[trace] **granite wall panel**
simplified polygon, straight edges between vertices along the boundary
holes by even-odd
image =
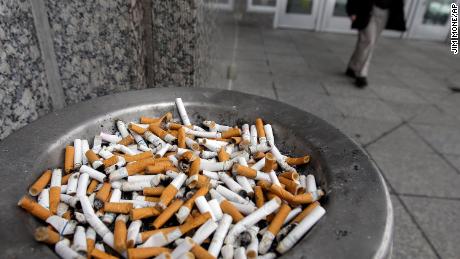
[[[0,140],[4,138],[14,130],[19,128],[25,125],[51,110],[51,103],[47,86],[45,73],[34,25],[30,2],[27,0],[0,0],[0,111]]]

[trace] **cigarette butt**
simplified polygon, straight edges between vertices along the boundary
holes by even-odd
[[[52,245],[55,244],[60,241],[60,236],[58,233],[51,229],[47,227],[38,227],[35,231],[34,236],[37,241]]]
[[[263,187],[257,186],[254,187],[255,200],[256,206],[259,208],[263,206],[265,202],[264,195],[262,188]]]
[[[188,178],[186,183],[189,188],[199,188],[203,187],[211,185],[210,184],[210,179],[207,177],[203,175],[199,174],[195,174]]]
[[[118,259],[118,258],[102,251],[96,248],[94,248],[91,253],[91,256],[97,259]]]
[[[156,218],[152,224],[152,226],[158,229],[166,223],[179,209],[182,206],[183,202],[182,200],[175,200]]]
[[[170,123],[167,124],[167,128],[169,128],[171,130],[178,130],[182,128],[183,126],[182,124],[170,122]]]
[[[160,198],[160,202],[162,206],[166,207],[170,203],[177,193],[179,191],[174,186],[170,185],[168,185],[165,189]],[[161,210],[161,207],[160,208]]]
[[[278,196],[280,198],[288,202],[294,202],[294,195],[289,192],[288,191],[284,189],[280,186],[273,184],[270,187],[270,191],[274,194]]]
[[[160,127],[153,124],[150,124],[149,126],[149,130],[156,135],[162,139],[167,142],[171,142],[175,140],[177,139],[171,135],[164,130],[160,128]]]
[[[151,165],[147,166],[146,169],[146,174],[164,174],[168,168],[172,167],[171,166],[170,164],[162,163],[158,163],[160,164]]]
[[[295,165],[300,165],[308,163],[310,160],[310,156],[308,155],[304,155],[306,156],[294,158],[290,157],[286,158],[286,160],[285,160],[288,164],[292,166]]]
[[[299,190],[301,187],[300,185],[293,181],[284,177],[280,177],[278,178],[281,184],[285,185],[286,190],[295,195],[298,194]]]
[[[160,229],[157,229],[145,231],[140,233],[141,241],[144,242],[151,236],[160,232],[161,232],[166,235],[167,234],[177,229],[177,226],[173,226],[171,227],[164,228]]]
[[[118,161],[118,156],[114,155],[109,158],[102,161],[104,165],[105,168],[107,168],[111,166],[116,164]]]
[[[298,181],[299,179],[299,174],[296,172],[284,172],[280,174],[279,177],[283,177],[293,181]]]
[[[199,158],[196,159],[191,163],[188,174],[190,176],[199,174],[200,168],[201,159]]]
[[[257,186],[263,187],[261,188],[268,191],[269,191],[271,186],[271,183],[265,180],[260,180],[257,182]]]
[[[320,204],[317,200],[309,205],[299,214],[289,223],[291,224],[298,223],[304,219],[313,209],[321,205]]]
[[[177,138],[178,136],[178,130],[177,130],[170,129],[166,132]]]
[[[200,245],[199,244],[195,244],[191,250],[192,253],[194,254],[195,258],[200,259],[214,259],[217,258],[212,255],[205,249]]]
[[[186,137],[185,130],[181,127],[182,128],[178,129],[178,136],[177,134],[178,146],[180,148],[186,148]]]
[[[166,189],[165,188],[164,186],[159,186],[155,187],[148,187],[143,189],[143,195],[146,196],[161,196],[162,192]]]
[[[136,124],[132,123],[131,122],[128,126],[129,129],[140,135],[142,135],[148,130]]]
[[[260,140],[260,138],[265,138],[266,136],[264,128],[262,119],[261,118],[257,118],[256,121],[256,125],[255,125],[257,130],[257,134]]]
[[[163,253],[170,253],[171,249],[163,247],[147,247],[143,248],[129,248],[128,251],[128,259],[145,259],[157,256]]]
[[[70,174],[67,174],[63,176],[62,175],[61,181],[61,185],[65,185],[69,182],[68,181],[72,174],[68,173]]]
[[[227,200],[223,200],[220,204],[220,206],[223,212],[230,215],[233,218],[233,222],[237,222],[244,218],[244,217],[238,210],[235,206],[228,201]]]
[[[127,249],[127,229],[125,220],[117,218],[115,222],[114,235],[114,242],[115,250],[121,254],[122,253]]]
[[[104,205],[104,211],[107,212],[125,214],[129,214],[132,209],[133,209],[133,205],[132,203],[118,202],[106,202]]]
[[[272,153],[268,153],[266,154],[265,155],[265,164],[263,168],[262,167],[262,171],[267,173],[273,170],[273,168],[276,163],[276,160]]]
[[[194,229],[200,226],[206,222],[207,220],[211,218],[211,214],[209,212],[204,214],[199,214],[198,216],[194,217],[192,221],[186,222],[186,223],[179,226],[179,229],[182,234],[185,234]]]
[[[74,168],[74,158],[75,150],[73,146],[67,145],[65,149],[65,157],[64,166],[64,170],[66,174],[70,173]]]
[[[133,137],[134,136],[129,135],[125,137],[120,140],[117,144],[123,145],[126,146],[133,144],[135,141]]]
[[[49,183],[50,182],[52,173],[51,170],[47,170],[41,175],[29,189],[29,194],[32,196],[37,196]]]
[[[111,184],[107,182],[106,181],[96,194],[95,198],[100,201],[102,202],[106,202],[109,198],[110,193],[111,189]]]
[[[151,207],[147,207],[145,208],[140,208],[132,209],[130,212],[130,217],[132,221],[146,218],[160,215],[160,212],[155,208]]]
[[[194,152],[190,151],[187,151],[185,152],[180,156],[179,161],[183,161],[184,160],[188,162],[192,162],[197,159],[199,158]]]
[[[154,159],[152,158],[149,158],[141,160],[126,165],[126,169],[129,175],[137,174],[145,170],[147,166],[151,165],[155,165],[156,162],[158,162]]]
[[[86,239],[87,247],[87,258],[90,259],[91,257],[92,250],[95,248],[95,240],[93,239],[88,238]]]
[[[318,200],[320,197],[324,195],[324,192],[322,190],[318,190],[315,192],[310,192],[302,194],[295,195],[293,200],[295,203],[302,204],[311,203]]]
[[[291,210],[290,206],[285,203],[283,203],[280,208],[279,210],[276,214],[274,218],[271,222],[267,230],[271,232],[274,236],[275,235],[278,233],[284,222],[284,221],[288,215]]]
[[[154,157],[153,156],[153,153],[149,151],[147,151],[134,155],[126,155],[124,156],[125,160],[127,163],[141,160]]]
[[[34,216],[44,221],[51,216],[52,216],[52,213],[48,210],[40,205],[36,202],[24,195],[18,203],[18,207],[19,206]]]
[[[86,151],[85,155],[90,163],[92,164],[96,161],[99,161],[100,159],[100,158],[92,149],[88,149],[90,150]]]
[[[218,153],[218,160],[221,162],[228,161],[230,159],[230,155],[225,151],[225,147],[221,147]]]
[[[49,205],[51,213],[56,214],[57,212],[58,205],[60,201],[61,186],[54,186],[52,187],[50,187],[49,196]]]
[[[91,195],[95,190],[98,187],[96,186],[100,183],[96,180],[94,179],[93,178],[88,186],[86,193],[87,195]]]
[[[140,123],[145,124],[158,123],[162,121],[161,117],[159,118],[154,118],[143,116],[141,116],[140,119]]]
[[[265,158],[265,153],[264,153],[260,151],[256,152],[253,156],[253,157],[255,160],[259,160]]]
[[[230,129],[226,131],[221,133],[221,138],[224,139],[228,139],[234,137],[240,137],[241,135],[241,130],[238,128],[234,128]]]
[[[246,166],[241,166],[243,165],[236,164],[233,169],[233,170],[237,172],[238,175],[241,175],[250,178],[255,179],[257,175],[257,171],[253,169]]]

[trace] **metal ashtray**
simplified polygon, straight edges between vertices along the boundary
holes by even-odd
[[[313,173],[322,188],[327,194],[321,201],[327,213],[306,235],[295,247],[282,256],[286,258],[387,258],[391,256],[393,226],[393,215],[391,202],[382,176],[366,153],[356,144],[337,129],[315,116],[289,105],[265,98],[226,90],[192,88],[164,88],[129,92],[107,96],[80,103],[50,114],[34,122],[13,134],[0,143],[0,163],[2,167],[2,180],[0,184],[0,229],[0,245],[3,258],[57,258],[52,249],[35,241],[33,233],[35,228],[43,224],[17,206],[17,202],[26,192],[30,184],[48,167],[63,167],[64,146],[77,138],[83,137],[90,139],[101,130],[114,128],[114,119],[132,120],[144,115],[152,116],[175,110],[178,117],[174,102],[175,97],[182,97],[191,120],[197,122],[205,118],[232,125],[252,122],[259,116],[272,125],[279,148],[284,153],[295,155],[311,154],[310,164],[300,169],[298,173]]]

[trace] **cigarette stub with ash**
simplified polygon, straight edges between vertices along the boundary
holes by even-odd
[[[57,254],[63,258],[230,258],[274,258],[293,248],[322,217],[326,212],[319,202],[324,194],[313,174],[306,175],[311,157],[307,154],[287,155],[283,147],[276,144],[276,125],[255,117],[252,124],[248,121],[241,125],[228,125],[211,117],[201,121],[195,121],[187,114],[186,105],[181,98],[176,98],[176,111],[147,116],[143,113],[137,121],[114,120],[114,132],[95,132],[94,140],[75,139],[63,146],[63,168],[48,168],[31,184],[27,194],[17,204],[31,215],[41,220],[48,227],[37,227],[34,236],[37,241],[52,246]]]

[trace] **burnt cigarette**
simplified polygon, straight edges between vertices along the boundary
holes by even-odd
[[[121,198],[121,193],[120,189],[113,189],[109,201],[111,203],[119,202]],[[103,222],[107,224],[111,224],[115,218],[115,213],[110,212],[106,212],[103,217],[102,220]]]
[[[60,201],[67,204],[73,208],[76,208],[77,206],[78,200],[79,202],[78,196],[73,196],[65,194],[60,194]]]
[[[132,220],[132,221],[129,226],[127,232],[127,247],[130,248],[134,247],[136,243],[138,235],[139,235],[140,229],[142,225],[142,221],[140,220]]]
[[[191,126],[191,124],[188,116],[181,98],[176,98],[175,100],[178,111],[179,114],[183,123],[183,125],[187,126]]]
[[[263,206],[244,218],[234,225],[234,226],[230,231],[228,235],[225,240],[225,244],[233,244],[237,235],[238,235],[246,229],[256,224],[261,220],[267,216],[271,214],[280,207],[281,203],[281,199],[276,197],[271,200],[265,203]]]
[[[81,165],[80,172],[82,173],[86,173],[88,174],[90,178],[94,179],[100,182],[104,182],[105,178],[106,178],[105,174],[102,173],[88,166],[84,165],[82,167]]]
[[[47,188],[41,191],[37,199],[39,205],[40,205],[45,208],[49,210],[49,189]]]
[[[203,170],[202,172],[204,176],[205,176],[211,179],[218,180],[220,179],[219,176],[218,172],[214,172],[206,170]]]
[[[266,154],[265,155],[265,163],[262,169],[263,172],[268,173],[272,171],[274,166],[276,162],[276,160],[272,153],[268,153]]]
[[[81,139],[75,139],[74,142],[74,169],[77,170],[79,169],[82,164],[82,144]]]
[[[178,222],[182,224],[185,220],[190,214],[192,208],[195,203],[196,198],[203,196],[207,194],[209,190],[209,186],[203,186],[195,192],[195,194],[183,204],[176,215]]]
[[[167,238],[168,242],[172,242],[183,235],[194,229],[195,229],[203,224],[209,219],[211,218],[211,214],[210,213],[206,213],[204,214],[200,214],[197,216],[193,218],[193,220],[185,222],[185,223],[179,226],[179,227],[172,231],[167,234]]]
[[[298,182],[294,181],[291,180],[284,177],[280,177],[278,178],[280,182],[280,183],[284,185],[286,190],[295,195],[296,195],[299,193],[300,193],[301,186]]]
[[[103,161],[102,163],[101,159],[93,150],[89,149],[90,150],[86,151],[85,156],[93,168],[96,169],[103,165]]]
[[[70,248],[70,241],[67,239],[62,239],[62,240],[56,243],[54,249],[57,254],[62,258],[67,259],[81,259],[86,258],[82,256],[75,251]]]
[[[261,144],[266,142],[266,136],[262,119],[261,118],[257,118],[256,120],[256,124],[255,124],[257,132],[259,143],[261,143]]]
[[[247,146],[251,143],[251,137],[250,128],[248,124],[243,124],[242,127],[242,139],[241,144],[243,148]]]
[[[117,213],[124,214],[129,214],[132,208],[133,208],[133,204],[129,203],[119,202],[106,202],[104,205],[104,211],[107,212]]]
[[[87,250],[87,254],[89,258],[90,256],[92,251],[95,247],[96,234],[95,230],[91,227],[88,227],[85,234],[86,236]]]
[[[244,217],[234,205],[228,201],[224,199],[222,200],[220,200],[220,206],[223,212],[230,215],[235,223],[238,222],[244,218]]]
[[[286,203],[282,204],[279,210],[271,222],[266,232],[264,232],[259,248],[259,253],[263,254],[267,253],[272,244],[275,237],[278,233],[282,226],[285,220],[289,214],[291,210],[291,209]]]
[[[262,187],[258,186],[255,186],[254,189],[255,197],[255,201],[256,205],[258,208],[262,207],[265,203],[264,193],[263,192]]]
[[[308,230],[325,214],[325,210],[321,206],[317,206],[303,219],[299,223],[278,245],[276,249],[280,254],[284,253],[293,247]]]
[[[324,194],[325,193],[321,190],[316,190],[318,191],[301,194],[295,195],[293,201],[295,203],[302,204],[306,204],[314,202],[320,199]]]
[[[263,172],[255,170],[255,169],[238,164],[234,166],[233,171],[234,171],[239,175],[240,175],[257,180],[260,180],[271,181],[271,179],[269,175]]]
[[[217,258],[213,256],[206,250],[200,245],[199,244],[195,244],[191,250],[195,258],[200,259],[215,259]]]
[[[221,133],[221,138],[226,139],[232,138],[233,137],[237,137],[241,136],[241,130],[238,128],[232,128],[228,130]]]
[[[222,147],[218,152],[218,158],[220,162],[227,161],[230,159],[230,154],[228,153],[227,152],[225,147]]]
[[[39,227],[35,229],[34,235],[35,239],[40,242],[47,243],[45,244],[53,245],[60,241],[61,240],[61,236],[58,233],[51,229],[47,227]]]
[[[47,170],[34,182],[29,189],[29,194],[32,196],[36,196],[40,194],[41,192],[48,184],[50,182],[52,173],[51,170]]]
[[[236,202],[230,201],[231,204],[235,206],[238,210],[239,211],[244,215],[248,215],[255,211],[258,208],[254,205],[250,204],[244,204]]]
[[[131,259],[145,259],[160,255],[160,254],[165,253],[169,253],[172,251],[168,248],[162,247],[147,247],[145,248],[129,248],[128,251],[128,258]]]
[[[176,140],[176,137],[175,137],[164,130],[158,126],[152,124],[149,126],[149,130],[157,136],[161,138],[163,140],[169,143],[171,143]]]
[[[138,220],[151,217],[160,215],[160,213],[156,208],[152,207],[147,207],[145,208],[136,208],[131,210],[130,215],[131,220]]]
[[[218,257],[224,241],[224,239],[229,229],[232,222],[232,217],[228,214],[224,214],[221,219],[215,233],[214,232],[213,238],[210,245],[208,249],[208,252],[212,255],[217,258]]]
[[[94,248],[92,251],[91,256],[98,259],[117,259],[117,257],[111,255],[103,251],[98,249],[99,248]]]
[[[266,139],[267,141],[270,145],[271,146],[275,145],[273,132],[272,127],[270,124],[265,124],[264,126],[264,130],[266,135]]]
[[[200,245],[217,229],[218,225],[214,220],[210,219],[207,221],[197,229],[192,238],[192,239],[196,244]]]
[[[310,160],[310,156],[308,155],[306,155],[302,157],[298,157],[294,158],[290,157],[286,158],[286,162],[290,165],[292,166],[295,165],[302,165],[308,163]]]
[[[160,198],[160,203],[159,201],[158,205],[161,209],[165,209],[172,200],[187,178],[187,177],[184,173],[180,173],[165,189]]]
[[[54,169],[52,172],[51,182],[50,185],[49,197],[50,211],[54,214],[58,213],[57,212],[57,208],[60,200],[61,186],[62,170],[60,169]]]
[[[215,152],[219,152],[219,150],[229,144],[228,143],[228,142],[216,140],[208,139],[200,139],[200,144],[204,145],[205,147],[211,151]]]
[[[155,187],[148,187],[143,189],[143,195],[148,196],[161,196],[162,192],[166,189],[165,188],[164,186],[159,186]]]
[[[115,223],[114,234],[114,242],[115,250],[121,254],[127,249],[127,230],[126,223],[128,219],[129,218],[125,215],[119,215],[116,219]]]
[[[89,149],[89,145],[88,140],[84,139],[82,139],[81,142],[81,150],[82,164],[88,164],[88,160],[86,156],[85,155],[86,153]]]
[[[275,145],[274,144],[271,148],[271,151],[272,153],[275,157],[278,164],[284,171],[295,172],[296,172],[296,169],[292,167],[285,161],[285,157],[283,156]]]
[[[79,253],[86,254],[87,250],[86,236],[84,227],[80,226],[77,226],[73,237],[73,242],[71,248],[75,251]]]
[[[220,185],[218,187],[217,185],[216,191],[220,193],[222,196],[231,201],[237,202],[238,203],[245,204],[252,203],[252,202],[245,199],[236,193],[235,193],[227,188],[224,187]]]
[[[175,200],[153,221],[152,226],[158,229],[166,223],[179,209],[182,206],[183,202],[182,200]]]
[[[198,143],[194,140],[188,137],[185,138],[186,146],[195,151],[200,151],[201,147],[200,149],[200,144]]]
[[[93,144],[92,149],[95,153],[99,153],[100,149],[101,151],[102,142],[102,138],[100,136],[96,135],[93,140]]]
[[[68,145],[65,149],[65,157],[64,166],[64,170],[66,174],[70,173],[74,168],[74,162],[75,150],[73,146]]]
[[[99,184],[98,180],[92,179],[88,186],[88,184],[86,182],[87,187],[86,194],[89,195],[93,194],[94,190],[95,192]],[[80,187],[77,187],[77,196],[79,196],[83,195],[84,190],[82,189],[80,195],[79,193],[79,189]],[[84,181],[89,181],[89,180],[89,176],[90,175],[86,174],[85,178],[87,178],[88,180],[81,180]],[[81,188],[83,188],[84,188],[85,184],[82,183]],[[81,174],[79,180],[80,181],[80,178],[82,178],[83,174]],[[79,182],[79,186],[80,186],[80,182]]]
[[[226,131],[231,129],[231,127],[229,126],[217,124],[216,122],[212,121],[203,121],[203,125],[207,126],[211,131],[216,131],[221,132]]]
[[[259,241],[257,237],[257,234],[259,230],[259,228],[255,226],[253,226],[248,229],[248,233],[249,233],[251,237],[251,241],[247,247],[246,252],[247,259],[248,258],[253,259],[257,258],[258,254],[259,246]]]
[[[184,130],[186,134],[191,135],[196,137],[205,138],[221,138],[222,134],[218,132],[199,131],[188,129],[190,128],[184,127]]]
[[[70,195],[76,194],[78,181],[79,179],[80,174],[78,173],[72,173],[68,181],[66,193]]]
[[[229,189],[235,193],[240,194],[244,194],[245,196],[246,192],[243,189],[243,187],[235,181],[234,182],[233,178],[228,175],[224,172],[219,172],[218,174],[219,178]]]

